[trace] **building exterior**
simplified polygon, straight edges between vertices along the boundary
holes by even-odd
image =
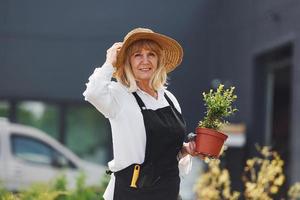
[[[34,125],[47,131],[81,155],[105,163],[110,157],[109,149],[110,145],[110,131],[107,121],[83,100],[82,94],[88,77],[96,66],[100,66],[104,62],[106,50],[116,41],[120,41],[129,30],[136,27],[148,27],[176,38],[182,45],[185,53],[183,64],[170,74],[169,89],[177,96],[188,124],[188,131],[192,132],[203,115],[204,110],[201,93],[221,82],[227,86],[235,85],[238,97],[237,107],[239,111],[231,121],[235,123],[244,123],[246,127],[246,146],[229,148],[224,164],[232,171],[233,187],[240,188],[240,174],[246,158],[255,154],[254,144],[271,145],[280,152],[286,162],[286,172],[289,184],[300,180],[300,159],[296,156],[300,153],[299,124],[300,116],[300,25],[298,21],[300,14],[300,2],[296,0],[265,0],[223,1],[213,0],[191,1],[159,1],[155,0],[150,3],[130,1],[113,1],[109,2],[97,1],[82,2],[78,1],[54,1],[44,2],[31,0],[22,2],[16,1],[0,0],[0,113],[14,121]]]

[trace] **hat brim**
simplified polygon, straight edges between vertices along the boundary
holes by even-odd
[[[119,52],[117,57],[116,66],[118,68],[123,66],[125,62],[126,56],[126,51],[129,46],[134,42],[139,40],[146,39],[152,40],[158,43],[159,46],[163,49],[165,58],[165,66],[167,73],[168,73],[174,70],[182,61],[183,54],[183,50],[180,44],[175,40],[167,36],[160,34],[152,32],[138,32],[131,35],[127,38],[124,41],[122,47]]]

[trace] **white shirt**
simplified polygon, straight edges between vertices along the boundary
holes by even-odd
[[[113,65],[105,63],[101,68],[96,68],[93,74],[89,77],[89,81],[86,85],[87,87],[83,94],[86,101],[88,101],[98,109],[110,122],[112,131],[113,149],[113,160],[108,163],[109,169],[112,171],[118,171],[134,163],[143,163],[145,155],[146,141],[146,133],[144,124],[142,114],[136,100],[128,88],[120,83],[111,80],[114,70]],[[167,90],[163,88],[158,91],[158,99],[156,99],[147,93],[139,89],[136,91],[144,103],[147,109],[155,110],[163,107],[170,106],[163,94],[166,93],[173,103],[176,109],[181,112],[180,107],[174,95]],[[189,155],[180,159],[179,163],[179,167],[181,174],[187,174],[191,168],[191,158]],[[113,196],[115,177],[112,175],[108,186],[105,192],[104,197],[105,200],[112,200]]]

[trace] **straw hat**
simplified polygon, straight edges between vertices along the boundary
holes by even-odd
[[[183,54],[183,50],[180,44],[175,40],[167,36],[157,33],[156,33],[149,29],[143,28],[136,28],[129,32],[124,38],[122,47],[119,52],[117,57],[116,66],[118,68],[122,66],[125,62],[126,56],[126,51],[129,46],[134,42],[138,40],[145,39],[153,40],[153,41],[157,42],[159,46],[163,49],[166,63],[165,62],[166,72],[170,72],[176,68],[182,61]]]

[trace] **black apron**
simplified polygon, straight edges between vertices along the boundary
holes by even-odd
[[[137,101],[142,113],[146,132],[146,145],[145,160],[141,167],[139,178],[140,180],[145,174],[150,175],[152,181],[150,185],[143,186],[136,188],[130,187],[130,183],[132,180],[133,172],[136,165],[133,164],[126,168],[114,173],[116,178],[115,181],[114,196],[114,200],[177,200],[179,195],[179,189],[180,181],[177,156],[182,147],[185,135],[185,123],[181,115],[174,106],[173,102],[169,98],[165,93],[164,95],[170,106],[165,107],[155,110],[147,109],[139,96],[134,92],[133,94]]]

